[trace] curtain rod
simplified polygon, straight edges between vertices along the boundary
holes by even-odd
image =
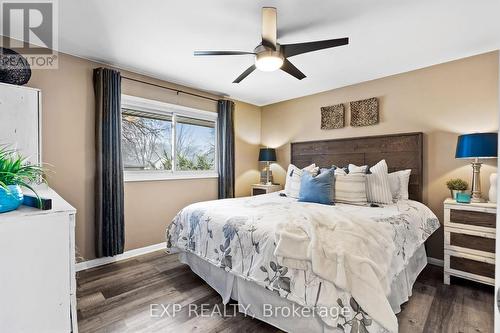
[[[193,96],[200,98],[211,100],[217,102],[218,102],[218,100],[213,98],[208,97],[193,93],[177,89],[172,88],[141,80],[125,76],[122,76],[123,79],[127,79],[128,80],[137,82],[142,83],[153,86],[169,90],[176,92],[177,94],[181,93]]]

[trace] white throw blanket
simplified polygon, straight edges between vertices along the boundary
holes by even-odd
[[[324,209],[304,209],[300,218],[295,218],[287,223],[282,223],[277,226],[276,233],[276,247],[275,254],[280,264],[292,268],[305,270],[310,269],[318,276],[351,293],[363,310],[382,326],[391,332],[398,332],[398,326],[397,319],[392,310],[387,297],[390,291],[391,279],[388,275],[395,249],[393,238],[393,230],[389,225],[376,222],[367,218],[345,213],[329,206]],[[332,299],[332,304],[323,304],[330,307],[336,301]]]

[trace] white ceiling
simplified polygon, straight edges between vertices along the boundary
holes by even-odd
[[[428,66],[485,52],[500,48],[500,0],[473,0],[292,0],[270,1],[226,0],[180,0],[176,1],[154,0],[59,0],[59,51],[114,65],[187,86],[228,95],[236,99],[259,105],[264,105]],[[308,76],[300,81],[283,72],[254,72],[239,84],[232,84],[233,80],[253,62],[253,56],[193,57],[193,50],[252,50],[260,42],[261,10],[262,6],[273,6],[278,8],[278,41],[282,44],[343,37],[350,37],[350,45],[297,56],[289,59]]]

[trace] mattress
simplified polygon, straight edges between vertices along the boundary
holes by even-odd
[[[335,307],[349,309],[350,317],[331,318],[328,314],[320,316],[323,328],[333,329],[337,326],[348,333],[354,325],[370,332],[383,332],[384,328],[363,311],[349,292],[336,287],[334,281],[327,281],[318,277],[310,270],[291,269],[279,265],[274,255],[275,245],[275,231],[277,224],[300,218],[298,211],[324,209],[323,205],[297,202],[297,200],[280,196],[278,192],[265,195],[252,197],[202,202],[190,205],[179,212],[167,229],[167,250],[177,250],[188,253],[209,264],[213,267],[206,277],[226,273],[224,278],[216,279],[210,283],[214,289],[222,291],[223,301],[227,302],[231,294],[228,290],[232,276],[236,277],[239,285],[250,285],[255,288],[264,289],[275,296],[300,306],[317,310],[324,307],[330,309]],[[379,223],[385,223],[393,228],[395,250],[393,255],[388,278],[392,281],[398,281],[398,277],[411,265],[411,260],[426,240],[439,226],[438,219],[424,204],[405,199],[394,204],[380,207],[358,206],[339,204],[328,208],[368,218]],[[394,311],[398,311],[398,306],[409,296],[409,292],[401,294],[387,295],[400,300],[390,301]],[[399,284],[401,288],[408,288],[409,284]],[[410,282],[416,276],[410,275]]]

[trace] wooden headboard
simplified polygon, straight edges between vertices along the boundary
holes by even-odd
[[[321,167],[330,167],[331,165],[344,166],[350,163],[358,165],[365,165],[372,166],[382,159],[386,160],[390,172],[407,169],[412,169],[411,173],[409,187],[409,195],[410,199],[422,202],[423,192],[423,133],[405,133],[401,134],[349,138],[291,143],[291,163],[301,168],[314,163]]]

